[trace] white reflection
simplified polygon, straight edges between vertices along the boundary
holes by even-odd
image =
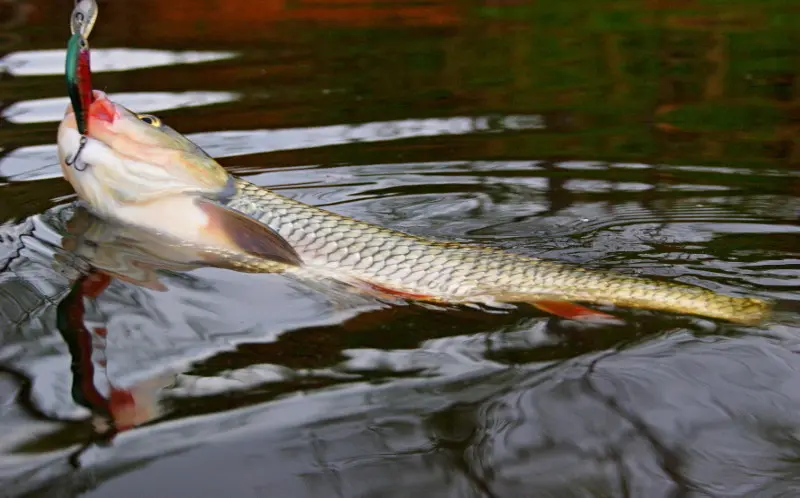
[[[443,135],[464,135],[482,132],[545,128],[544,121],[540,116],[523,116],[507,116],[501,123],[494,122],[487,116],[416,119],[376,122],[353,125],[337,125],[308,128],[274,130],[222,131],[196,134],[190,137],[214,157],[227,157],[246,154],[252,154],[280,150],[292,150],[326,146],[357,142],[374,142]],[[513,128],[506,127],[506,123],[511,123]]]
[[[488,116],[468,117],[414,119],[358,124],[272,130],[225,131],[193,134],[186,135],[212,156],[217,158],[276,151],[304,149],[358,142],[375,142],[441,135],[463,135],[482,132],[503,131],[506,121],[492,122]],[[55,144],[16,149],[0,160],[0,174],[14,181],[43,179],[62,176],[57,161]],[[136,103],[131,103],[124,94],[114,94],[114,100],[137,111],[150,112],[157,110],[146,105],[155,101],[143,97]],[[537,116],[510,116],[515,130],[520,130],[523,125],[538,129],[544,126],[543,119]],[[174,94],[127,94],[131,96],[141,96],[164,95],[169,108],[188,105],[177,100]],[[66,99],[62,99],[59,109],[59,120],[63,114]]]
[[[148,93],[124,93],[114,94],[114,101],[130,109],[134,109],[138,112],[151,112],[162,111],[176,108],[200,106],[233,101],[238,98],[240,94],[229,92],[182,92],[178,93],[162,92],[152,92]],[[69,102],[68,96],[17,102],[8,107],[2,114],[3,118],[12,123],[31,123],[54,122],[60,121]]]
[[[116,48],[92,48],[91,57],[92,73],[121,71],[180,64],[191,64],[229,59],[236,56],[236,52],[221,52],[173,51],[142,49]],[[65,57],[65,49],[42,50],[13,52],[0,59],[0,72],[7,72],[16,76],[62,75],[64,71]]]
[[[61,176],[61,172],[59,164],[55,145],[47,144],[45,145],[29,146],[14,150],[0,160],[0,175],[4,176],[15,181],[22,181],[43,179]]]

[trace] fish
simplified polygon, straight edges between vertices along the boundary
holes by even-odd
[[[349,285],[353,290],[381,298],[455,305],[500,306],[528,304],[553,315],[573,320],[614,321],[614,316],[583,305],[610,305],[705,317],[743,324],[758,324],[769,316],[772,303],[757,298],[725,295],[697,286],[592,269],[483,246],[431,239],[365,222],[299,202],[230,174],[200,147],[153,115],[136,113],[111,100],[106,93],[96,90],[88,111],[89,131],[81,157],[89,166],[83,170],[72,169],[64,161],[80,147],[80,134],[76,128],[75,111],[69,106],[58,128],[58,151],[64,176],[91,210],[101,216],[166,235],[185,244],[203,246],[209,265],[218,262],[232,269],[249,272],[280,273],[302,279],[328,279]]]

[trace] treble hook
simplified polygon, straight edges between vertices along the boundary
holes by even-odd
[[[79,146],[77,150],[73,156],[64,160],[66,165],[71,166],[77,171],[81,172],[86,170],[89,164],[84,162],[78,162],[79,156],[85,146],[88,142],[88,138],[84,135],[80,139]]]

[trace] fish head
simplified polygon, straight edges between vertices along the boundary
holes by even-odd
[[[79,196],[101,213],[112,214],[121,205],[140,203],[181,193],[218,194],[224,191],[231,181],[230,176],[215,160],[190,140],[165,124],[157,117],[147,114],[138,114],[113,101],[104,92],[93,90],[94,99],[87,112],[87,135],[79,134],[74,108],[69,104],[58,130],[58,154],[64,176]]]
[[[152,230],[176,240],[198,246],[238,251],[288,264],[299,264],[300,259],[291,244],[270,227],[227,206],[223,201],[236,193],[235,180],[228,172],[196,144],[150,114],[138,114],[109,99],[105,93],[95,90],[86,115],[87,130],[85,136],[79,133],[72,104],[67,109],[58,129],[58,153],[63,174],[77,193],[97,215]]]

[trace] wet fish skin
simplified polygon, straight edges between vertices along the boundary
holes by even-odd
[[[449,242],[439,242],[361,222],[294,201],[231,175],[193,142],[151,116],[140,116],[112,101],[102,92],[94,91],[88,114],[90,125],[85,136],[78,133],[74,110],[69,106],[58,132],[59,157],[64,175],[82,199],[89,203],[98,214],[175,238],[200,250],[200,262],[247,271],[290,273],[316,280],[329,279],[357,286],[362,292],[438,302],[491,304],[525,302],[559,316],[576,319],[614,319],[608,315],[570,302],[603,303],[719,318],[740,323],[757,323],[767,316],[770,304],[754,299],[725,296],[697,287],[628,277],[608,272],[592,271],[493,249]],[[89,168],[72,168],[66,160],[79,152]]]
[[[235,179],[236,194],[225,203],[230,207],[258,220],[274,229],[293,246],[304,262],[302,267],[280,267],[288,273],[307,274],[319,271],[427,300],[453,303],[534,302],[546,300],[589,302],[704,316],[745,324],[759,323],[768,316],[771,304],[758,299],[723,295],[699,287],[626,276],[607,271],[589,270],[490,248],[450,242],[439,242],[370,224],[295,201],[241,179]],[[238,263],[244,271],[260,271],[262,264],[254,257]],[[274,262],[263,262],[263,271],[273,271],[277,268]]]

